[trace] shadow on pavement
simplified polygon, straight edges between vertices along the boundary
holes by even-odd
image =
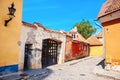
[[[41,79],[42,80],[46,79],[45,78],[50,76],[53,72],[53,70],[46,68],[44,68],[48,71],[47,72]]]
[[[45,69],[41,69],[27,70],[23,71],[19,73],[19,72],[8,74],[1,76],[0,75],[0,80],[44,80],[44,78],[48,77],[53,71],[47,68],[43,68]]]
[[[105,68],[105,59],[101,60],[96,66],[102,66],[102,68]]]

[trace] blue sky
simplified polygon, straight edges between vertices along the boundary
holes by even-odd
[[[31,23],[37,22],[48,28],[50,28],[56,30],[63,30],[67,32],[69,32],[74,25],[84,19],[85,20],[89,20],[92,25],[97,28],[97,31],[98,33],[101,29],[95,25],[94,20],[97,16],[100,9],[105,0],[28,0],[30,1],[26,0],[22,0],[24,1],[23,4],[23,18],[22,16],[23,21],[25,21]]]

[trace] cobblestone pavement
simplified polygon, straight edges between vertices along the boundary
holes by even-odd
[[[42,80],[113,80],[115,79],[105,77],[101,77],[94,74],[93,71],[95,67],[99,62],[103,60],[103,58],[99,57],[87,57],[85,58],[84,58],[76,60],[70,61],[60,65],[49,66],[48,69],[48,75],[43,78]],[[41,80],[37,78],[36,78],[35,80]]]
[[[61,64],[50,66],[44,69],[32,70],[24,71],[23,73],[25,73],[29,75],[22,78],[20,75],[21,73],[17,72],[19,73],[8,74],[10,75],[5,75],[0,77],[0,80],[116,80],[115,78],[108,77],[110,78],[103,76],[98,76],[94,73],[101,72],[102,69],[99,69],[95,67],[98,66],[103,59],[104,58],[98,57],[88,57],[80,59],[70,61],[63,64]],[[120,80],[118,78],[117,80]]]
[[[34,70],[33,70],[20,71],[13,73],[11,73],[3,75],[0,76],[0,80],[42,80],[40,79],[48,74],[48,69],[36,69]]]

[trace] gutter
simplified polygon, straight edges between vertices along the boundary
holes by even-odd
[[[118,10],[114,10],[103,15],[98,17],[98,19],[105,16],[109,15],[120,10],[120,9],[116,9]]]
[[[105,60],[105,54],[106,56],[105,51],[106,53],[105,48],[105,39],[104,35],[105,37],[103,26],[101,24],[97,23],[98,19],[95,19],[94,21],[97,26],[101,28],[102,28],[103,36],[102,34],[103,38],[103,57]]]

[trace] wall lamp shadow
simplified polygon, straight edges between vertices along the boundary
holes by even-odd
[[[9,19],[5,20],[5,22],[4,26],[7,26],[8,22],[12,20],[15,16],[14,14],[16,10],[14,7],[14,3],[12,3],[10,8],[9,6],[8,9],[9,12],[8,16],[9,14]]]

